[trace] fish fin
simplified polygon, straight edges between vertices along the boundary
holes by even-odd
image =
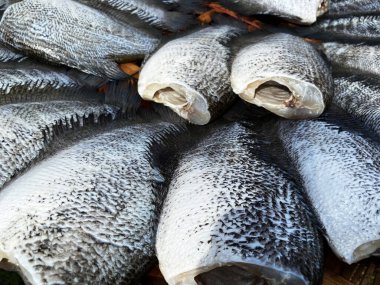
[[[97,76],[81,72],[81,71],[74,69],[70,69],[67,71],[67,75],[74,79],[82,85],[91,88],[99,88],[103,85],[107,83],[108,80]]]
[[[179,30],[184,30],[190,26],[192,25],[192,23],[196,22],[194,18],[192,16],[184,14],[180,12],[172,11],[174,12],[170,12],[170,14],[165,24],[162,28],[166,29],[172,32],[181,31]]]

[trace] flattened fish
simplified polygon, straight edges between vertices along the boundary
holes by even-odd
[[[143,99],[155,101],[169,107],[180,116],[195,124],[204,125],[221,113],[234,99],[229,82],[230,72],[229,68],[230,50],[226,45],[239,31],[235,28],[224,25],[206,28],[169,42],[159,49],[146,63],[141,71],[138,86],[138,90]]]
[[[379,81],[374,79],[366,78],[362,76],[339,76],[334,79],[335,90],[333,100],[334,104],[338,106],[355,118],[359,120],[370,130],[375,133],[380,137],[380,88]]]
[[[328,10],[329,0],[258,0],[221,0],[220,2],[226,6],[239,12],[246,15],[259,14],[268,14],[281,17],[293,22],[304,24],[313,24],[317,19],[317,17],[323,14]]]
[[[117,62],[122,61],[141,59],[158,44],[158,39],[129,25],[120,23],[101,12],[95,9],[71,0],[25,0],[8,7],[0,23],[0,39],[7,44],[27,54],[53,63],[66,65],[97,76],[118,79],[128,77],[119,68]]]
[[[323,112],[331,97],[333,86],[333,82],[330,68],[314,47],[300,38],[287,34],[280,33],[267,36],[256,40],[251,44],[239,51],[232,64],[231,79],[231,84],[234,92],[247,102],[263,107],[280,116],[292,119],[317,117]]]
[[[378,1],[368,0],[330,0],[330,4],[328,14],[330,16],[354,15],[369,14],[380,14],[380,4]]]
[[[380,68],[379,64],[380,60],[380,45],[353,44],[349,44],[333,42],[322,43],[322,49],[332,64],[334,72],[338,72],[362,74],[373,75],[380,78]]]
[[[146,267],[154,258],[154,237],[163,193],[160,187],[164,179],[158,168],[157,156],[170,149],[175,136],[181,134],[183,129],[168,123],[132,125],[86,139],[40,163],[0,192],[0,258],[2,267],[16,267],[28,284],[37,285],[69,284],[74,285],[92,284],[101,285],[130,284]]]
[[[93,123],[97,123],[100,117],[108,117],[115,118],[118,109],[113,106],[92,104],[88,103],[64,101],[59,101],[55,102],[11,104],[0,107],[0,188],[14,176],[24,169],[44,152],[46,148],[56,137],[56,133],[57,129],[71,129]]]
[[[215,129],[196,147],[183,156],[173,176],[160,220],[157,236],[156,248],[161,270],[169,285],[210,285],[285,284],[310,285],[318,284],[321,278],[322,262],[321,240],[313,216],[298,187],[284,170],[274,160],[275,152],[272,146],[258,134],[253,123],[231,123]]]
[[[279,133],[284,145],[287,150],[303,180],[305,189],[325,229],[327,240],[336,254],[348,263],[354,263],[375,253],[380,247],[380,151],[379,144],[363,137],[360,133],[351,131],[340,123],[349,119],[340,118],[334,114],[331,119],[291,122],[293,121],[284,121],[280,123]],[[347,120],[345,124],[352,125]]]

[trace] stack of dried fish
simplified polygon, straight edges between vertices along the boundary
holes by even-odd
[[[221,5],[199,0],[10,0],[0,2],[0,188],[0,285],[7,284],[5,271],[17,271],[25,284],[38,285],[69,284],[136,284],[157,258],[164,277],[170,285],[256,284],[265,285],[320,285],[323,273],[323,235],[336,255],[350,264],[380,253],[380,93],[378,59],[380,55],[380,4],[366,0],[241,0],[222,0]],[[203,22],[220,23],[207,27],[197,27],[196,13]],[[247,33],[246,25],[264,30]],[[259,15],[262,23],[248,16]]]

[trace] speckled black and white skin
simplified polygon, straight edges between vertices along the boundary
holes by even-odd
[[[341,73],[341,72],[357,74],[365,74],[373,76],[380,78],[380,67],[378,63],[380,60],[380,45],[352,44],[341,43],[335,42],[325,42],[327,43],[322,43],[321,47],[323,51],[326,55],[331,63],[333,67],[333,71]]]
[[[380,13],[380,4],[378,1],[368,0],[330,0],[328,15],[331,16],[354,15],[371,14]]]
[[[0,40],[28,55],[57,64],[63,64],[90,74],[113,79],[118,79],[127,77],[119,68],[117,62],[122,61],[141,59],[156,47],[158,40],[150,35],[131,26],[117,21],[98,10],[70,0],[25,0],[12,5],[7,9],[0,23]]]
[[[280,122],[279,133],[283,143],[294,163],[303,180],[304,187],[325,229],[326,237],[331,247],[342,260],[348,263],[354,263],[375,253],[380,247],[380,153],[379,144],[365,137],[360,133],[352,131],[339,122],[343,121],[336,115],[332,115],[331,119],[300,121],[296,122],[288,121]],[[348,121],[346,125],[352,125]]]
[[[94,123],[98,123],[100,117],[108,117],[113,120],[118,112],[118,108],[107,105],[93,104],[89,103],[64,101],[58,101],[54,102],[29,103],[19,104],[9,104],[0,107],[0,188],[14,176],[24,169],[40,156],[45,150],[57,137],[56,129],[71,129],[81,127],[88,124]]]
[[[380,87],[378,79],[372,79],[367,77],[356,75],[349,76],[345,75],[337,76],[334,79],[335,90],[333,99],[333,103],[348,113],[355,118],[362,122],[365,127],[369,130],[375,133],[380,137]]]
[[[169,42],[162,47],[145,63],[140,74],[138,85],[138,90],[143,99],[161,103],[170,108],[179,115],[194,124],[205,125],[227,108],[234,98],[229,82],[230,70],[229,66],[230,52],[228,45],[229,41],[238,34],[238,29],[228,26],[216,26],[205,28]]]
[[[0,254],[1,266],[11,268],[16,267],[28,285],[51,285],[64,284],[79,285],[88,284],[101,285],[130,284],[146,267],[154,257],[154,241],[159,209],[162,202],[163,190],[158,186],[165,180],[156,159],[164,150],[172,148],[173,137],[182,133],[183,129],[170,123],[147,124],[131,125],[85,139],[45,160],[14,181],[0,192]]]
[[[300,38],[289,34],[277,33],[258,39],[253,39],[252,43],[240,50],[234,59],[231,72],[231,84],[234,92],[247,102],[263,107],[280,116],[291,119],[300,119],[316,117],[323,112],[332,95],[333,83],[330,67],[312,45]]]
[[[221,0],[222,4],[239,12],[246,15],[259,14],[275,15],[293,22],[304,24],[313,24],[317,19],[317,17],[323,14],[327,11],[329,0],[259,0]]]
[[[224,284],[244,285],[253,284],[289,285],[320,284],[322,258],[321,239],[317,230],[314,218],[298,187],[287,173],[275,161],[275,150],[270,141],[262,137],[256,132],[254,124],[234,122],[217,127],[197,146],[183,155],[173,176],[160,220],[157,236],[156,249],[161,271],[169,285]]]

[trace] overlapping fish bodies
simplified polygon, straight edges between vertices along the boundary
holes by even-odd
[[[350,15],[371,14],[380,14],[380,4],[378,1],[368,0],[330,0],[330,3],[328,13],[329,16],[337,16]]]
[[[353,44],[349,44],[334,42],[327,42],[322,44],[322,49],[328,58],[331,63],[333,67],[333,71],[338,72],[346,72],[360,74],[364,74],[373,75],[380,78],[380,67],[378,63],[380,60],[380,45]]]
[[[305,189],[325,229],[327,239],[334,252],[349,264],[367,257],[376,252],[380,247],[380,149],[378,144],[364,138],[362,134],[348,130],[342,123],[345,119],[335,114],[331,119],[302,121],[297,122],[285,121],[280,123],[279,133],[284,145],[295,164],[303,180]],[[353,123],[347,121],[348,126]]]
[[[375,133],[380,137],[380,87],[378,80],[362,77],[364,76],[348,76],[342,75],[334,78],[335,92],[334,91],[333,103],[348,113],[355,118],[361,121],[367,128]]]
[[[323,14],[328,10],[329,0],[276,0],[278,1],[268,0],[221,0],[222,4],[241,13],[246,15],[259,14],[266,14],[278,16],[286,19],[290,21],[302,24],[313,24],[317,19],[317,17]]]
[[[52,142],[56,137],[55,132],[59,129],[71,129],[85,125],[98,122],[99,118],[104,117],[109,117],[113,120],[118,112],[118,108],[107,105],[65,101],[57,101],[55,102],[32,103],[16,104],[10,104],[0,107],[0,188],[14,176],[24,169],[32,162],[38,158]]]
[[[183,156],[173,176],[160,220],[157,236],[156,248],[161,270],[169,285],[222,284],[246,285],[251,284],[310,284],[319,284],[322,267],[321,239],[314,223],[315,221],[299,189],[289,176],[275,161],[276,154],[272,144],[260,136],[252,123],[238,123],[234,122],[221,126],[213,130],[204,140]]]
[[[94,75],[116,79],[127,77],[119,68],[117,62],[121,61],[141,59],[158,44],[158,40],[150,35],[137,29],[132,26],[115,21],[103,13],[95,9],[71,0],[25,0],[9,7],[4,14],[0,24],[0,38],[7,44],[27,54],[53,63],[66,65]]]
[[[265,108],[280,116],[293,119],[317,117],[323,112],[331,97],[333,86],[333,82],[330,68],[314,47],[300,38],[287,34],[280,33],[267,36],[256,41],[239,51],[232,64],[231,81],[233,91],[246,101]]]
[[[180,116],[195,124],[204,125],[214,118],[232,102],[234,98],[229,82],[230,70],[229,66],[230,52],[227,44],[239,31],[235,28],[228,26],[217,26],[206,28],[169,42],[159,49],[146,63],[141,71],[138,86],[138,90],[143,99],[155,101],[169,107]]]
[[[40,163],[0,192],[0,258],[2,267],[16,266],[27,283],[32,285],[65,284],[94,284],[99,285],[130,284],[146,267],[154,257],[154,237],[163,193],[159,186],[163,183],[164,178],[158,167],[157,156],[170,149],[175,137],[182,133],[183,129],[170,123],[131,125],[86,139]]]

